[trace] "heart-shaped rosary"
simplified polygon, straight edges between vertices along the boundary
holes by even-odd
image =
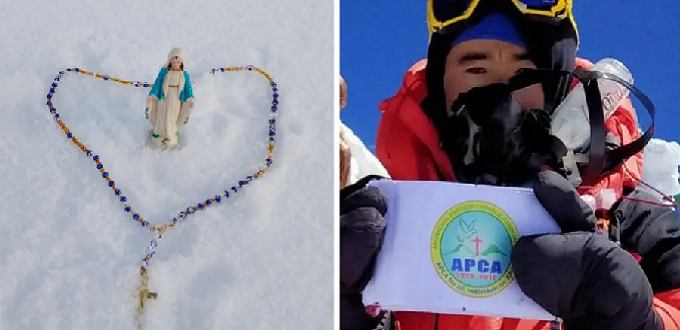
[[[167,223],[160,225],[152,225],[133,209],[125,195],[105,169],[101,157],[77,139],[60,117],[53,103],[53,97],[59,84],[67,73],[78,73],[109,81],[141,88],[151,88],[147,102],[146,117],[153,126],[149,142],[153,145],[168,148],[177,144],[176,127],[186,123],[193,107],[193,94],[189,77],[184,68],[183,54],[179,48],[174,48],[170,53],[167,66],[162,69],[153,84],[140,81],[127,81],[78,68],[69,68],[58,73],[50,87],[46,104],[55,121],[62,129],[68,138],[88,157],[92,159],[105,182],[122,204],[124,211],[130,214],[133,220],[143,227],[148,228],[152,233],[154,238],[150,241],[140,267],[141,282],[136,293],[137,300],[135,320],[138,329],[142,327],[141,318],[146,300],[157,298],[157,293],[149,291],[148,284],[149,279],[148,272],[149,263],[155,252],[162,235],[190,215],[209,206],[219,204],[225,199],[236,193],[244,186],[263,175],[271,167],[274,147],[276,120],[279,93],[277,85],[268,73],[258,67],[250,66],[224,67],[210,70],[210,74],[235,71],[252,71],[263,75],[269,82],[272,92],[272,105],[270,110],[267,155],[264,166],[218,195],[206,199],[181,211]],[[172,125],[153,125],[160,121],[170,122]],[[161,118],[160,114],[164,116],[173,115],[172,120],[168,121],[167,117]],[[178,123],[175,127],[171,123]]]

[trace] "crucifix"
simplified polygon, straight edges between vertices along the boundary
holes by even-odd
[[[482,240],[477,236],[474,238],[476,239],[470,240],[475,243],[476,250],[475,251],[475,256],[479,256],[479,244],[484,241]]]
[[[136,320],[137,328],[141,330],[141,316],[143,313],[144,305],[147,300],[154,300],[158,297],[156,292],[150,292],[148,289],[148,275],[145,267],[141,267],[140,270],[141,280],[142,278],[141,284],[135,296],[140,300],[136,309]]]

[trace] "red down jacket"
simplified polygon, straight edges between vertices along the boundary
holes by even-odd
[[[420,104],[426,95],[425,72],[426,60],[421,60],[410,68],[405,75],[402,85],[396,95],[382,102],[379,107],[382,113],[378,129],[376,152],[378,158],[384,165],[394,180],[438,181],[442,176],[447,181],[455,181],[455,175],[446,154],[439,147],[438,133],[430,120],[421,109]],[[400,330],[527,330],[550,329],[550,323],[545,321],[458,315],[441,315],[418,312],[396,312],[396,317]],[[629,159],[623,167],[609,175],[595,186],[589,189],[579,188],[581,194],[593,194],[604,188],[614,189],[620,198],[624,186],[633,187],[637,185],[642,172],[643,159],[641,153]],[[640,136],[637,126],[637,119],[630,98],[605,122],[607,130],[617,136],[622,144],[627,144]],[[663,321],[666,330],[680,330],[680,289],[655,295],[654,306]],[[593,64],[585,59],[577,59],[576,65],[590,70]]]

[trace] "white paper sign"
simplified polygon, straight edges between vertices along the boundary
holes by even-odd
[[[540,320],[554,320],[555,316],[551,315],[523,293],[515,281],[510,264],[511,248],[520,236],[544,233],[559,233],[560,229],[551,217],[538,202],[530,189],[470,185],[444,182],[373,181],[371,185],[379,187],[389,201],[385,241],[377,262],[375,275],[363,293],[365,305],[377,303],[384,309],[395,311],[410,311],[520,318]]]

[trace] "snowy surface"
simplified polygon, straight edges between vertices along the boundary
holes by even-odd
[[[181,133],[188,146],[175,152],[150,151],[143,146],[149,127],[144,118],[144,100],[149,91],[73,73],[65,75],[52,101],[60,115],[78,139],[97,154],[134,209],[153,224],[167,223],[182,209],[216,195],[258,170],[265,162],[271,90],[266,79],[255,72],[208,73],[213,68],[248,65],[263,67],[277,82],[280,94],[273,167],[232,198],[194,214],[164,235],[150,266],[150,290],[158,293],[158,299],[147,303],[143,321],[147,329],[333,329],[333,174],[333,96],[336,86],[333,76],[333,1],[245,0],[233,1],[199,0],[184,3],[160,1],[1,1],[0,6],[0,115],[0,329],[134,329],[135,290],[139,283],[138,267],[152,236],[126,213],[89,158],[67,139],[45,105],[49,85],[60,70],[73,66],[123,79],[152,82],[172,46],[183,47],[196,98],[196,110]]]

